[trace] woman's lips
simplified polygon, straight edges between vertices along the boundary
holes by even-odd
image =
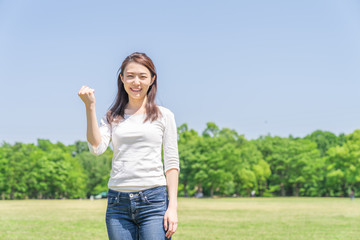
[[[131,88],[130,87],[131,91],[136,92],[140,92],[142,90],[140,89],[133,89]]]

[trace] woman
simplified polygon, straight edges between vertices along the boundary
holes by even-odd
[[[174,115],[169,109],[155,104],[155,100],[157,88],[157,76],[154,64],[146,54],[135,52],[125,58],[119,70],[118,81],[118,91],[116,100],[108,112],[101,118],[99,127],[96,119],[94,90],[86,86],[82,86],[78,94],[85,104],[87,120],[87,140],[90,152],[95,155],[99,155],[105,152],[111,139],[113,147],[112,167],[108,184],[108,198],[106,214],[106,222],[109,239],[123,240],[136,239],[153,240],[170,239],[176,230],[178,221],[177,216],[177,199],[179,167],[179,160],[177,138],[177,130]],[[161,160],[161,150],[163,146],[163,150],[166,180],[164,174],[163,164]]]

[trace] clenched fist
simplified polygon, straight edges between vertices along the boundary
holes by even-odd
[[[82,86],[78,93],[78,94],[82,100],[85,104],[86,106],[90,106],[91,104],[95,104],[95,98],[94,94],[95,90],[90,88],[85,85],[83,86]]]

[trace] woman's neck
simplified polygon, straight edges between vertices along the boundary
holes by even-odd
[[[142,99],[135,99],[129,98],[129,101],[126,106],[126,109],[130,111],[131,112],[144,111],[145,109],[146,104],[147,100],[147,96],[146,96]]]

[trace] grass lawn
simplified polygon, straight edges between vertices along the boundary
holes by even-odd
[[[178,228],[172,239],[177,240],[204,239],[229,239],[260,240],[264,239],[299,240],[305,240],[360,239],[360,199],[351,200],[347,198],[292,198],[226,198],[210,199],[178,198]],[[77,240],[88,239],[108,239],[105,225],[106,199],[91,200],[0,200],[0,239],[17,239],[21,240],[34,239],[72,239]]]

